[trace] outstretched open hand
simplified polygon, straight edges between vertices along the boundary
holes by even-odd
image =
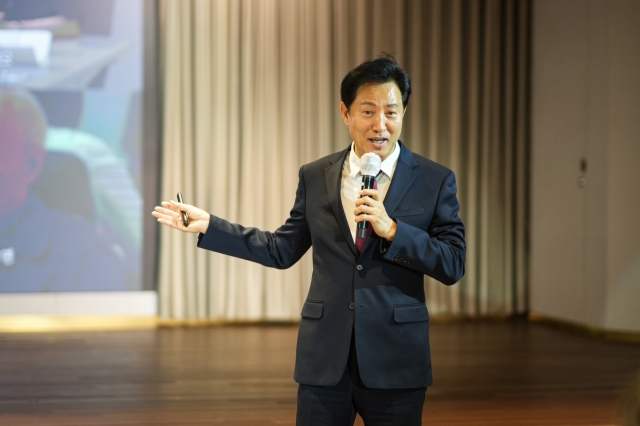
[[[152,214],[156,218],[158,222],[169,227],[185,232],[196,233],[206,233],[209,225],[210,217],[209,213],[192,205],[180,203],[173,200],[160,202],[162,206],[156,206]],[[187,213],[189,220],[189,226],[185,227],[183,222],[182,211]]]

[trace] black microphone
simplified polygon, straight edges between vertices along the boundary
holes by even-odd
[[[374,189],[375,178],[381,170],[381,159],[378,155],[371,153],[364,153],[360,160],[360,164],[361,172],[363,176],[362,181],[362,189]],[[363,221],[357,223],[357,238],[366,238],[367,221]]]

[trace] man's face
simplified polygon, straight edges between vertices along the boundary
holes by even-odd
[[[349,128],[350,135],[354,142],[356,155],[360,157],[365,153],[371,152],[377,154],[383,160],[392,152],[401,133],[404,113],[401,94],[399,89],[394,81],[381,84],[368,84],[361,86],[358,90],[356,98],[348,110],[342,102],[340,106],[344,122]]]
[[[27,136],[20,116],[10,107],[6,107],[0,115],[0,216],[14,209],[22,204],[26,198],[29,185],[34,181],[38,174],[43,160],[44,152],[41,146],[26,141]]]

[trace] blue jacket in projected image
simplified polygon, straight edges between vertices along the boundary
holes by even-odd
[[[109,243],[97,233],[94,226],[88,221],[80,217],[47,207],[36,195],[30,194],[24,204],[17,209],[9,213],[0,220],[0,292],[85,291],[115,291],[126,290],[126,284],[123,260]]]

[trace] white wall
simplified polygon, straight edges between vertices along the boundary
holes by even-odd
[[[640,220],[640,85],[640,3],[636,0],[535,0],[533,10],[532,129],[532,164],[530,306],[532,312],[556,318],[615,331],[640,331]],[[583,158],[586,162],[586,171],[580,170]]]
[[[628,0],[624,2],[614,2],[610,10],[609,51],[609,102],[608,119],[609,167],[607,215],[608,237],[608,245],[612,249],[608,250],[607,297],[605,317],[605,326],[609,328],[640,330],[640,1]]]
[[[78,293],[68,292],[46,293],[26,293],[0,294],[0,316],[29,315],[64,316],[157,316],[157,293],[153,291],[127,291],[125,292],[84,292]]]

